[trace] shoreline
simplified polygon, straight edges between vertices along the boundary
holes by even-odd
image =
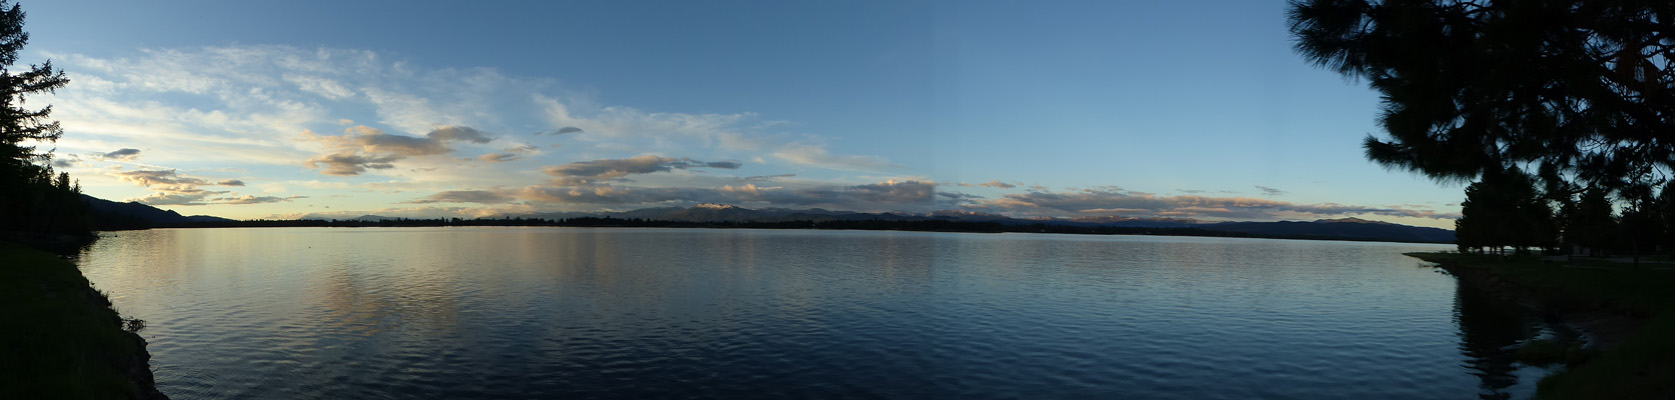
[[[1635,268],[1606,261],[1585,259],[1567,263],[1531,257],[1502,257],[1445,253],[1405,253],[1409,256],[1431,263],[1460,282],[1514,301],[1576,331],[1581,338],[1582,356],[1558,363],[1564,366],[1538,382],[1537,399],[1608,399],[1675,398],[1675,311],[1675,292],[1667,289],[1675,280],[1675,270]],[[1575,341],[1559,340],[1560,348],[1570,347]],[[1536,357],[1559,355],[1537,352]],[[1575,357],[1578,353],[1568,353],[1563,357]]]
[[[0,259],[7,260],[0,274],[0,310],[0,322],[11,327],[0,333],[0,344],[11,349],[0,370],[0,398],[120,398],[150,400],[168,400],[156,387],[146,340],[135,332],[143,323],[130,325],[114,308],[106,295],[94,288],[74,263],[37,248],[9,241],[0,241]]]
[[[650,229],[773,230],[814,231],[858,231],[1003,234],[1009,233],[1051,235],[1122,236],[1184,237],[1342,242],[1442,245],[1452,245],[1452,242],[1441,242],[1372,238],[1316,236],[1261,235],[1245,234],[1228,231],[1216,231],[1229,234],[1182,234],[1150,231],[1136,232],[1085,232],[1063,231],[935,229],[791,227],[756,226],[730,226],[718,225],[480,225],[355,225],[351,226],[317,225],[169,225],[142,228],[94,230],[96,232],[125,232],[161,229],[249,229],[304,228],[356,229],[371,228],[568,228],[583,229],[606,228]],[[1166,231],[1180,228],[1158,228]]]
[[[1434,261],[1411,253],[1407,255],[1434,263],[1433,267],[1441,270],[1465,284],[1471,285],[1481,290],[1487,290],[1504,299],[1511,300],[1523,307],[1574,329],[1583,336],[1586,347],[1603,351],[1616,347],[1634,331],[1646,323],[1647,317],[1616,310],[1598,302],[1574,302],[1539,291],[1518,282],[1504,278],[1486,268],[1461,265],[1457,262],[1444,262]]]

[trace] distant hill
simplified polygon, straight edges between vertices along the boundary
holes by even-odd
[[[1452,243],[1455,239],[1453,231],[1437,228],[1411,226],[1352,218],[1343,219],[1323,219],[1310,222],[1294,221],[1268,222],[1231,222],[1201,225],[1201,229],[1244,233],[1263,236],[1288,237],[1312,237],[1369,240],[1384,240],[1416,242]]]
[[[118,229],[142,229],[150,227],[180,226],[203,222],[226,222],[234,220],[219,217],[203,215],[183,216],[173,211],[159,209],[155,207],[135,202],[117,202],[98,198],[83,194],[82,198],[90,207],[97,229],[105,230]]]
[[[1009,231],[1039,231],[1035,227],[1067,227],[1077,231],[1093,229],[1103,231],[1142,228],[1223,232],[1244,236],[1318,239],[1450,243],[1454,242],[1454,232],[1445,229],[1413,226],[1351,218],[1271,222],[1204,222],[1190,219],[1111,217],[1049,218],[1018,218],[972,211],[946,210],[927,213],[896,212],[872,213],[818,209],[796,209],[778,208],[748,209],[732,205],[707,203],[691,207],[660,207],[618,212],[565,212],[520,214],[503,216],[526,219],[557,220],[577,218],[608,218],[691,223],[760,223],[870,221],[895,221],[937,224],[948,222],[996,224]],[[240,226],[238,221],[212,216],[183,216],[177,213],[134,202],[121,203],[82,195],[91,207],[100,229],[142,229],[148,227],[213,226]],[[391,217],[367,215],[346,219],[306,215],[303,220],[339,220],[373,222],[397,220]]]
[[[941,221],[997,223],[1008,226],[1023,226],[1040,225],[1080,227],[1198,229],[1267,237],[1332,239],[1343,240],[1376,240],[1410,242],[1453,243],[1454,233],[1445,229],[1413,226],[1351,218],[1272,222],[1205,222],[1191,219],[1115,217],[1043,218],[1017,218],[994,214],[957,210],[945,210],[922,214],[905,212],[871,213],[809,209],[802,210],[779,208],[751,209],[721,204],[701,204],[693,207],[658,207],[619,212],[527,214],[513,216],[527,218],[555,218],[602,217],[664,221],[697,222],[713,222],[866,221],[871,220],[894,221]]]

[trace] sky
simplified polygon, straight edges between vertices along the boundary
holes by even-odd
[[[475,217],[562,211],[614,211],[711,203],[764,207],[920,212],[958,210],[1024,217],[1122,217],[1273,221],[1352,217],[1452,229],[1463,188],[1375,165],[1363,157],[1360,142],[1375,133],[1378,95],[1360,83],[1310,65],[1291,51],[1283,0],[1182,2],[1121,1],[595,2],[290,2],[22,0],[30,40],[21,61],[50,61],[73,81],[63,90],[29,99],[29,106],[51,105],[64,130],[53,161],[95,197],[145,203],[184,214],[234,218]]]

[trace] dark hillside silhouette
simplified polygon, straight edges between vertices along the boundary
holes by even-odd
[[[138,229],[154,227],[362,227],[473,226],[659,227],[881,230],[971,232],[1009,232],[1239,237],[1439,243],[1452,243],[1455,235],[1446,229],[1411,226],[1350,218],[1312,221],[1206,223],[1192,220],[1128,218],[1022,219],[989,214],[943,211],[926,214],[900,213],[868,213],[817,209],[799,210],[773,208],[757,210],[728,205],[706,204],[687,208],[663,207],[620,212],[585,213],[581,212],[531,214],[475,219],[447,218],[423,218],[415,219],[370,215],[341,219],[307,216],[294,220],[251,220],[239,221],[209,216],[186,216],[138,203],[121,203],[88,197],[103,230]]]
[[[201,222],[223,222],[232,220],[218,217],[198,215],[192,216],[183,216],[174,211],[160,209],[136,202],[118,202],[101,199],[83,194],[81,198],[90,210],[95,222],[95,228],[99,230],[114,230],[143,229],[153,227],[180,226]]]

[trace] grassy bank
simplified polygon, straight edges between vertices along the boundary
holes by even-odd
[[[136,368],[146,368],[143,342],[134,334],[124,330],[123,322],[104,297],[93,289],[74,264],[51,254],[7,242],[0,242],[0,399],[99,399],[154,398],[149,371],[144,371],[144,379],[135,379]]]
[[[1504,259],[1497,257],[1439,253],[1414,253],[1409,255],[1440,264],[1457,272],[1476,273],[1517,288],[1520,293],[1544,304],[1572,312],[1607,313],[1646,318],[1645,322],[1604,352],[1542,380],[1538,387],[1538,399],[1659,399],[1675,397],[1675,270],[1650,269],[1655,265],[1644,265],[1637,269],[1629,264],[1600,261],[1546,262],[1533,257]]]

